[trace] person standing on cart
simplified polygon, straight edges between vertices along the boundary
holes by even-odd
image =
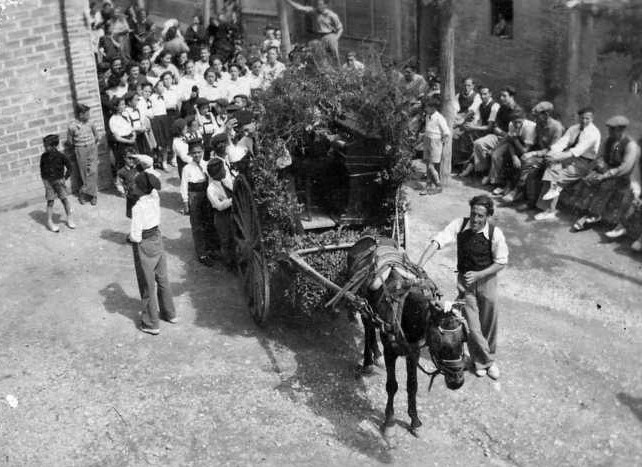
[[[214,225],[220,246],[220,255],[224,263],[231,269],[235,262],[233,234],[233,227],[231,209],[233,202],[232,195],[234,182],[234,178],[225,157],[227,146],[227,142],[219,138],[214,147],[214,156],[208,163],[207,170],[209,177],[209,184],[207,190],[207,197],[214,211]]]
[[[469,217],[455,219],[433,238],[422,254],[418,264],[422,268],[436,252],[451,243],[456,243],[457,247],[458,290],[460,299],[465,300],[465,317],[469,327],[468,346],[475,368],[475,374],[480,377],[487,375],[493,379],[499,379],[499,369],[494,360],[495,356],[498,324],[496,303],[497,297],[497,275],[508,263],[508,248],[503,232],[488,220],[494,215],[494,207],[492,199],[485,195],[480,195],[470,199],[470,213]]]

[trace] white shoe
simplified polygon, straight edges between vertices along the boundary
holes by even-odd
[[[551,200],[559,196],[562,190],[559,186],[552,186],[542,197],[542,199],[546,201]]]
[[[505,189],[502,187],[497,187],[492,190],[491,194],[496,196],[500,196],[504,194]]]
[[[636,252],[641,252],[642,250],[642,240],[640,239],[638,239],[631,244],[631,249]]]
[[[483,185],[488,185],[490,182],[490,177],[488,176],[486,176],[482,178],[481,183]]]
[[[487,370],[485,369],[479,369],[475,370],[475,375],[478,377],[483,377],[487,375]]]
[[[487,370],[487,374],[491,379],[496,380],[500,377],[500,372],[496,364],[493,363]]]
[[[605,235],[609,238],[613,239],[618,238],[624,236],[627,232],[625,227],[620,224],[618,224],[615,228],[611,230],[606,232]]]
[[[539,213],[534,216],[534,219],[539,221],[546,220],[551,220],[556,219],[557,215],[555,211],[544,211]]]

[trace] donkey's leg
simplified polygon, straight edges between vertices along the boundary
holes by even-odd
[[[397,356],[389,345],[384,344],[384,357],[385,361],[387,378],[386,383],[387,399],[387,403],[385,411],[385,427],[390,427],[394,425],[394,398],[398,388],[398,384],[396,380],[395,369]]]
[[[363,359],[362,374],[370,374],[374,372],[373,347],[377,347],[376,338],[376,331],[374,326],[370,320],[361,317],[364,329],[364,346]]]
[[[417,372],[417,368],[419,357],[419,351],[414,345],[411,351],[406,358],[407,384],[408,406],[408,414],[411,420],[411,429],[419,428],[422,424],[417,414],[416,397],[418,387]]]

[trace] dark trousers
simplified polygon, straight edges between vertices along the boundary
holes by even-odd
[[[531,206],[535,206],[541,190],[541,181],[546,165],[545,156],[536,155],[522,161],[522,165],[519,176],[517,188],[523,190],[526,199]]]
[[[162,316],[166,319],[171,319],[176,316],[171,289],[167,273],[167,265],[162,243],[160,230],[156,229],[152,232],[144,235],[140,243],[133,245],[134,264],[143,308],[142,315],[142,326],[156,330],[159,326],[159,317]]]
[[[231,209],[227,209],[223,211],[214,210],[214,225],[220,244],[220,251],[223,258],[228,264],[232,264],[235,260],[234,240],[233,237]]]
[[[469,326],[468,343],[468,348],[476,369],[484,369],[489,367],[493,362],[496,349],[497,333],[498,322],[496,309],[497,289],[497,275],[492,275],[467,287],[461,273],[458,279],[458,287],[465,301],[465,318]]]
[[[211,253],[212,233],[212,216],[211,205],[207,199],[205,191],[190,191],[188,195],[188,200],[190,216],[190,221],[194,245],[197,257],[201,257]]]

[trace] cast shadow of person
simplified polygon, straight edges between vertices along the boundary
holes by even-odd
[[[28,213],[32,220],[46,228],[47,228],[47,215],[46,211],[40,210],[35,210]],[[53,222],[56,224],[60,223],[64,218],[63,213],[55,212],[52,217]]]
[[[642,397],[635,397],[629,394],[622,392],[615,394],[619,402],[627,406],[633,413],[642,424]]]
[[[141,302],[138,296],[136,297],[131,297],[127,295],[122,287],[119,283],[112,282],[99,291],[100,294],[103,298],[103,307],[110,313],[117,313],[131,320],[137,328],[139,327]]]
[[[364,381],[355,377],[354,363],[360,354],[354,343],[354,329],[342,319],[329,319],[325,317],[297,317],[296,310],[289,315],[275,312],[270,315],[268,324],[262,328],[257,328],[250,316],[240,281],[237,276],[218,263],[210,269],[202,265],[195,258],[189,228],[181,228],[179,238],[164,239],[165,250],[169,256],[180,258],[184,264],[184,272],[179,281],[171,283],[174,295],[188,294],[195,313],[194,324],[200,327],[210,328],[229,336],[256,337],[271,363],[266,370],[276,373],[281,381],[275,389],[297,404],[305,403],[316,415],[327,420],[332,427],[327,430],[347,447],[356,450],[378,462],[391,463],[392,459],[382,438],[376,430],[364,429],[359,426],[364,420],[376,428],[384,419],[382,408],[375,407],[367,396]],[[278,361],[287,354],[293,354],[297,368],[291,376],[284,376]],[[283,291],[273,290],[273,295]]]

